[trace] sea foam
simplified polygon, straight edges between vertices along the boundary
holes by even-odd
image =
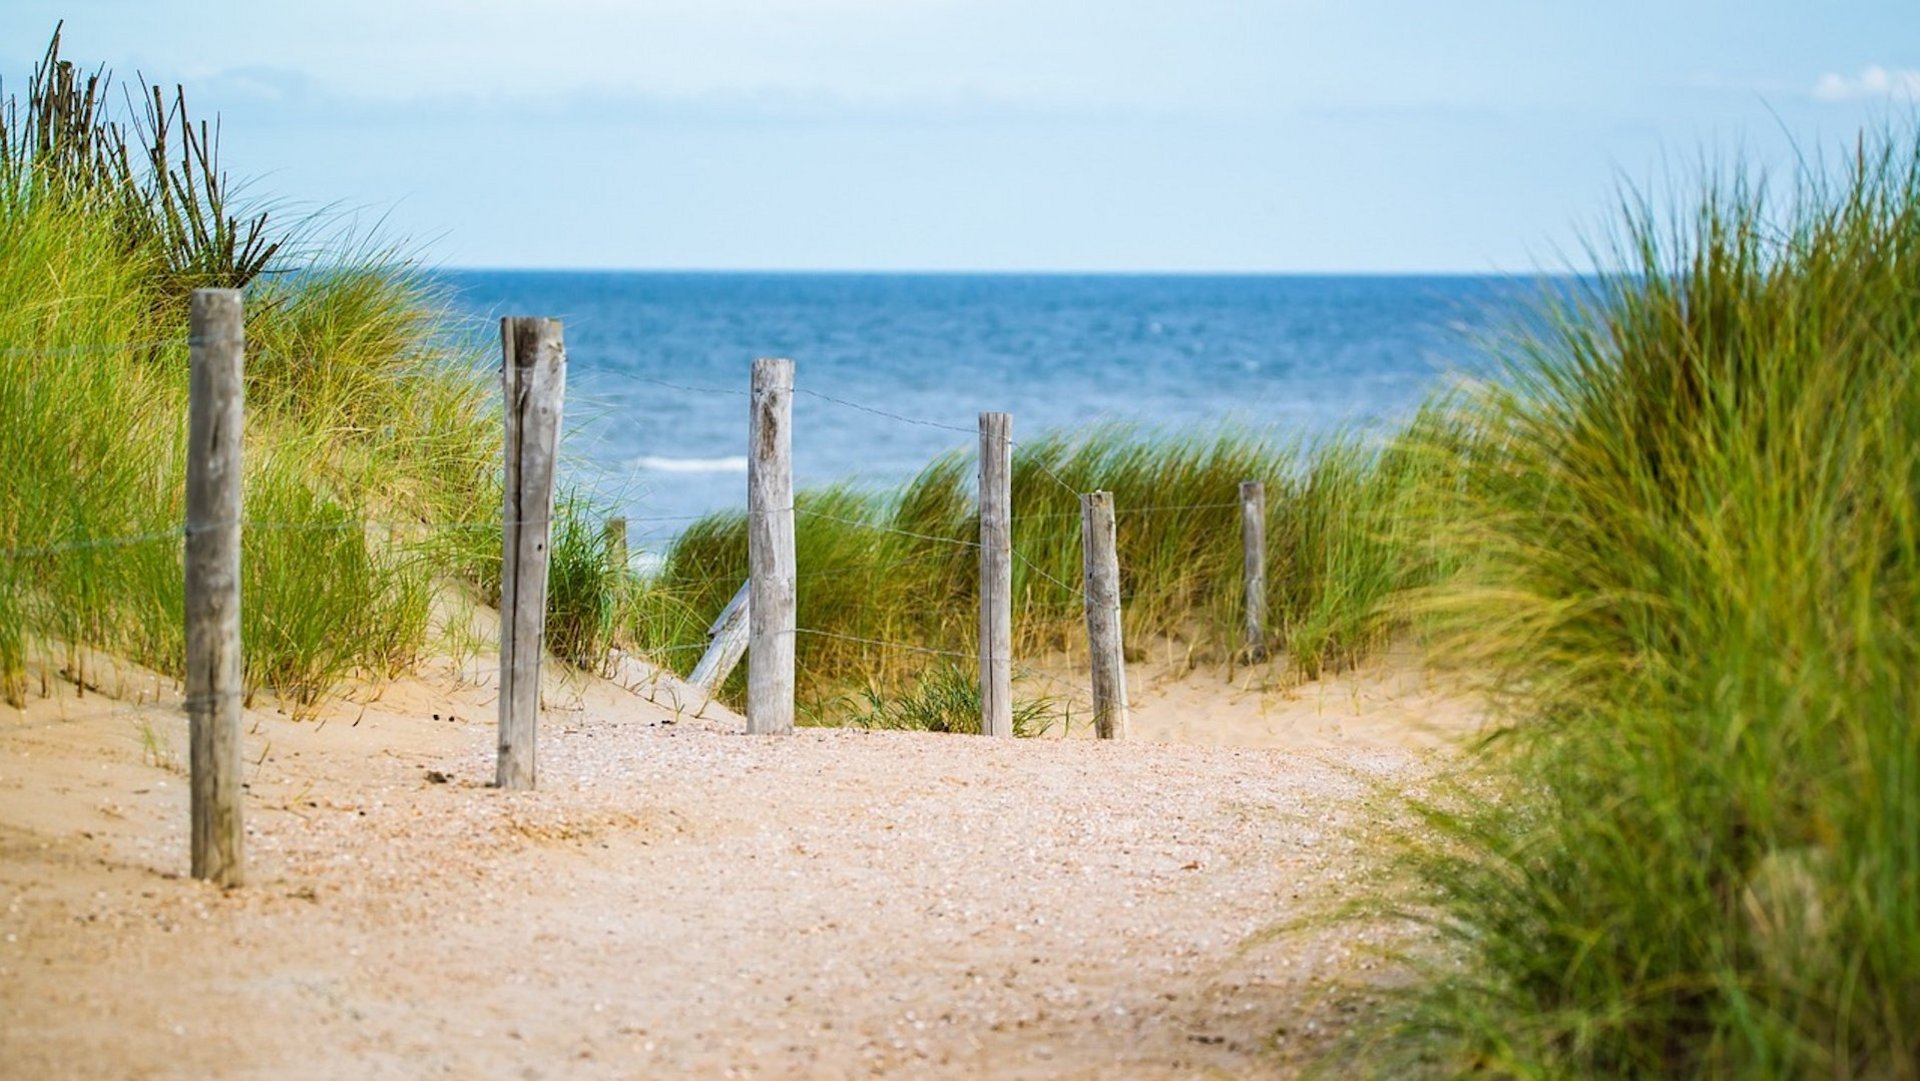
[[[647,471],[666,473],[745,473],[749,469],[747,456],[730,456],[707,458],[682,458],[658,456],[641,456],[634,460],[635,467]]]

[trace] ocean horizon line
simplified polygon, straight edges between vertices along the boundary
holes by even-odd
[[[1248,280],[1422,281],[1426,280],[1495,281],[1581,280],[1603,276],[1594,272],[1562,271],[1468,271],[1462,270],[1398,271],[1087,270],[1055,269],[926,269],[595,267],[446,265],[429,267],[430,274],[548,274],[558,276],[618,275],[692,277],[981,279],[989,278],[1102,279],[1127,280],[1179,279],[1213,281]]]

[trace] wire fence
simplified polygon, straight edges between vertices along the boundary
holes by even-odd
[[[897,570],[953,564],[953,550],[982,550],[979,539],[928,532],[810,507],[803,500],[772,512],[890,535],[938,548],[894,559],[796,568],[793,576],[800,582],[876,577]],[[556,518],[515,521],[495,517],[463,521],[435,521],[427,518],[361,517],[349,515],[304,521],[245,519],[239,523],[243,531],[314,533],[386,532],[432,536],[454,533],[498,533],[521,525],[549,526]],[[108,537],[57,537],[0,548],[0,564],[47,559],[88,551],[117,549],[162,542],[180,542],[200,531],[230,527],[232,522],[184,523]],[[118,342],[0,348],[0,357],[11,359],[150,352],[199,344],[191,335]],[[798,626],[792,633],[817,640],[894,651],[914,656],[974,661],[978,655],[924,642],[900,642],[824,627]],[[894,423],[960,435],[976,435],[979,429],[909,414],[800,386],[793,395]],[[702,569],[674,563],[669,557],[642,576],[684,591],[739,586],[745,572],[729,568]],[[1020,569],[1071,598],[1086,598],[1085,585],[1057,576],[1016,544],[1009,551]],[[1235,500],[1115,508],[1116,517],[1209,512],[1239,507]],[[740,398],[752,395],[744,388],[704,385],[633,374],[633,381],[682,393]],[[1022,464],[1077,501],[1086,494],[1039,456],[1028,456]],[[686,524],[712,518],[715,514],[622,514],[626,524]],[[1023,668],[1021,678],[1057,685],[1072,694],[1085,695],[1085,688],[1041,669]],[[703,642],[648,647],[640,652],[653,659],[705,651]],[[1017,515],[1015,523],[1081,518],[1076,511]],[[1082,675],[1070,650],[1065,655],[1073,678]],[[274,688],[253,688],[244,693],[278,693]],[[1026,452],[1032,445],[1010,442],[1016,452]],[[745,519],[751,511],[734,511]]]
[[[193,344],[189,337],[180,337],[107,343],[79,343],[61,346],[39,347],[0,347],[0,357],[15,358],[48,358],[87,355],[107,355],[121,353],[150,352],[171,347],[188,346]]]

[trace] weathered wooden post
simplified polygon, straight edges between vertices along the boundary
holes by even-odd
[[[1121,609],[1114,511],[1111,493],[1097,491],[1081,495],[1083,517],[1084,599],[1088,636],[1095,733],[1099,739],[1125,739],[1129,725],[1121,625]]]
[[[627,518],[620,516],[615,516],[608,519],[604,527],[604,538],[608,564],[612,569],[622,572],[628,571],[630,567],[630,555]]]
[[[1011,415],[1003,412],[979,413],[980,588],[979,657],[981,697],[981,734],[1009,738],[1014,734],[1011,696],[1012,574],[1011,501]]]
[[[751,580],[741,586],[708,629],[709,645],[688,679],[689,683],[711,695],[723,684],[746,652],[748,647]]]
[[[186,644],[185,692],[190,728],[191,874],[227,888],[244,883],[241,726],[243,664],[240,631],[244,325],[242,293],[236,289],[197,289],[190,300],[190,394],[184,541]]]
[[[564,396],[565,354],[561,321],[541,318],[504,318],[501,323],[505,425],[505,461],[501,590],[501,623],[497,785],[505,789],[532,789],[536,783],[536,744],[555,470]]]
[[[1244,655],[1249,662],[1263,661],[1267,656],[1265,632],[1267,616],[1266,549],[1266,502],[1263,482],[1243,481],[1239,486],[1243,548],[1244,610]]]
[[[747,730],[753,734],[780,734],[792,731],[794,711],[796,607],[795,537],[791,464],[791,409],[795,367],[790,359],[763,358],[753,361],[752,376],[748,479],[749,611]]]

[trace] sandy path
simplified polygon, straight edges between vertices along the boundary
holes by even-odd
[[[325,725],[250,712],[250,886],[227,895],[185,879],[184,723],[173,691],[137,676],[116,689],[147,704],[62,692],[0,722],[0,1075],[23,1077],[461,1077],[819,1076],[1085,1077],[1288,1076],[1353,1007],[1360,992],[1328,988],[1366,976],[1362,933],[1350,927],[1265,938],[1261,932],[1340,896],[1364,864],[1375,785],[1415,775],[1420,757],[1381,741],[1308,751],[803,730],[791,739],[750,739],[727,730],[727,716],[693,720],[601,683],[555,694],[542,732],[540,793],[510,796],[481,786],[492,770],[490,690],[443,681],[398,685],[369,706],[335,710]]]

